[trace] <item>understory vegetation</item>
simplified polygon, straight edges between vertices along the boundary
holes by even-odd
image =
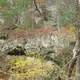
[[[74,24],[76,20],[75,21],[76,9],[75,0],[0,0],[0,80],[76,80],[76,68],[75,64],[73,69],[72,67],[70,71],[69,70],[69,63],[73,56],[73,50],[76,43],[76,29]],[[71,77],[70,78],[70,79],[67,78]],[[69,75],[70,73],[70,77]]]

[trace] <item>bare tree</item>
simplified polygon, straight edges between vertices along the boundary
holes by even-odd
[[[75,0],[76,12],[75,19],[75,23],[74,23],[76,30],[76,42],[75,46],[73,50],[73,57],[71,61],[69,62],[68,69],[68,74],[69,80],[72,80],[70,79],[75,63],[76,65],[76,80],[80,80],[80,7],[79,0]]]
[[[79,0],[76,0],[76,21],[75,25],[77,32],[77,36],[76,34],[77,38],[76,44],[77,44],[75,48],[76,48],[77,52],[76,50],[76,56],[79,56],[77,57],[76,66],[76,80],[80,80],[80,7]]]

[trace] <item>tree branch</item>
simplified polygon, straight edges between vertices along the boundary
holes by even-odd
[[[39,14],[42,15],[41,11],[39,9],[35,0],[33,0],[34,5]]]
[[[72,72],[77,60],[77,55],[76,57],[71,59],[68,63],[67,65],[68,73],[68,78],[71,78]]]

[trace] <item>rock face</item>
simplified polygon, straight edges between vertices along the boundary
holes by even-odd
[[[54,45],[54,40],[51,36],[47,35],[47,37],[45,36],[32,38],[21,41],[17,40],[18,39],[14,40],[0,40],[0,51],[3,53],[8,53],[13,50],[17,48],[17,47],[21,47],[25,49],[27,51],[36,50],[40,52],[42,48],[48,48],[52,47],[53,49]]]
[[[59,37],[55,35],[54,36],[51,32],[50,34],[39,36],[35,37],[37,36],[30,38],[22,39],[8,40],[0,40],[0,50],[1,52],[7,54],[5,53],[9,54],[13,53],[14,54],[18,53],[17,54],[19,53],[19,55],[23,55],[24,54],[25,56],[25,53],[23,52],[28,51],[33,51],[33,50],[43,54],[45,54],[49,52],[54,53],[56,51],[57,53],[56,48],[58,47],[62,47],[66,46],[62,43],[64,43],[63,39],[59,39]]]
[[[51,29],[48,28],[44,29],[46,28],[40,28],[42,29],[38,29],[31,31],[29,34],[28,32],[28,36],[26,36],[22,35],[22,30],[18,35],[18,31],[16,35],[16,32],[15,35],[10,38],[6,40],[2,40],[1,38],[0,43],[0,52],[4,53],[8,53],[14,50],[18,47],[20,47],[25,50],[28,51],[32,51],[33,50],[37,51],[41,53],[45,53],[46,52],[47,54],[46,50],[50,51],[55,50],[53,51],[58,52],[56,50],[59,46],[59,48],[63,48],[67,46],[69,46],[69,40],[67,38],[69,37],[66,35],[66,31],[64,35],[64,33],[58,34],[58,33],[55,29],[49,28]],[[15,38],[14,36],[17,35],[19,36]]]

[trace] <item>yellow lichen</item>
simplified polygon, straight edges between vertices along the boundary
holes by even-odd
[[[41,58],[29,57],[25,57],[27,58],[21,57],[17,57],[12,59],[11,59],[9,63],[11,66],[10,71],[13,75],[14,73],[16,78],[15,80],[18,80],[23,77],[27,79],[31,79],[32,80],[33,79],[41,76],[46,77],[48,72],[52,70],[53,66],[52,64],[47,63],[47,62],[40,59]]]

